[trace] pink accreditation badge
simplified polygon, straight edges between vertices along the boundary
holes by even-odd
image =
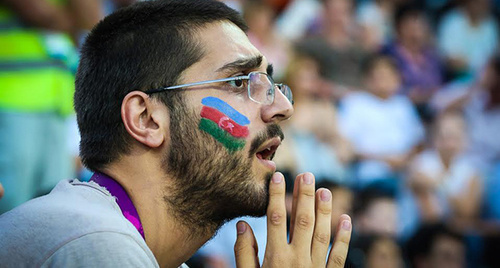
[[[93,174],[90,180],[98,184],[102,187],[106,188],[110,194],[116,198],[116,201],[126,219],[131,222],[141,235],[145,239],[143,228],[138,214],[136,209],[127,193],[119,183],[112,178],[102,173],[97,172]]]

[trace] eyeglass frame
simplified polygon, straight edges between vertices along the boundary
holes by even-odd
[[[261,74],[266,75],[269,80],[273,86],[273,96],[272,102],[266,105],[270,105],[274,103],[275,97],[276,87],[283,94],[292,105],[294,104],[292,91],[290,87],[282,83],[275,83],[272,77],[268,74],[263,72],[254,71],[247,74],[247,75],[211,80],[202,81],[184,84],[166,87],[156,88],[158,89],[151,89],[144,92],[147,94],[152,94],[162,92],[173,89],[177,89],[195,86],[213,83],[224,82],[236,81],[241,80],[248,80],[247,90],[247,94],[250,99],[255,102],[261,104],[267,104],[256,100],[251,96],[250,89],[250,76],[253,74]],[[283,92],[282,88],[288,88],[290,94],[290,98]]]

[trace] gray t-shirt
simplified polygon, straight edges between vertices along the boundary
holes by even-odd
[[[123,215],[113,196],[103,188],[92,182],[62,181],[47,195],[32,200],[0,216],[0,267],[159,267],[153,254],[137,230]]]

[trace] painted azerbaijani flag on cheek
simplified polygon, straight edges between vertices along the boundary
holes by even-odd
[[[214,97],[207,97],[202,99],[202,103],[203,105],[201,113],[201,120],[198,127],[212,136],[221,143],[232,153],[242,149],[245,145],[245,138],[249,135],[248,127],[246,127],[250,122],[247,118],[221,99]]]

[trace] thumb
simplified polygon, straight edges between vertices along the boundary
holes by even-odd
[[[236,261],[236,266],[239,268],[252,268],[259,267],[259,263],[257,254],[258,252],[258,246],[254,235],[252,230],[248,224],[243,221],[239,221],[236,226],[237,232],[237,239],[234,248],[235,257]]]

